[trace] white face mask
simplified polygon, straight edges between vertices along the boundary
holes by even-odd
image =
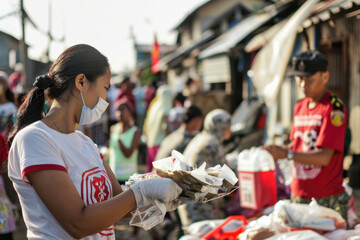
[[[86,106],[81,92],[80,93],[83,103],[83,105],[79,123],[80,125],[89,124],[93,123],[98,120],[105,111],[109,104],[109,103],[100,97],[99,98],[97,105],[92,109]]]

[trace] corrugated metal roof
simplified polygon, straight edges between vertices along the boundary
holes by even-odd
[[[160,69],[164,67],[170,63],[183,56],[185,56],[193,50],[199,46],[209,41],[214,38],[215,35],[213,31],[209,30],[205,32],[204,32],[201,39],[199,40],[193,41],[186,45],[187,46],[182,46],[178,48],[173,52],[160,59],[159,66]]]
[[[319,23],[321,21],[325,21],[329,20],[332,14],[336,14],[340,12],[343,8],[343,10],[347,10],[351,8],[356,5],[356,6],[360,6],[360,0],[332,0],[330,1],[322,2],[317,5],[314,9],[312,13],[312,16],[304,21],[302,25],[304,28],[308,28]]]
[[[275,10],[268,13],[264,13],[256,15],[251,16],[245,19],[223,34],[218,38],[216,42],[209,47],[204,50],[199,54],[199,58],[205,58],[222,53],[226,52],[233,47],[247,36],[252,32],[269,20],[277,14],[277,10]]]
[[[292,1],[284,1],[284,3],[277,7],[276,5],[268,6],[266,10],[256,14],[250,16],[246,18],[230,29],[226,32],[219,36],[212,45],[205,49],[199,54],[199,58],[201,59],[224,53],[225,53],[231,48],[235,46],[244,39],[251,33],[281,12],[286,9],[287,3]]]

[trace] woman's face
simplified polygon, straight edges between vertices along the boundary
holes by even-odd
[[[100,97],[105,100],[106,100],[106,95],[107,91],[110,87],[110,83],[111,73],[109,68],[108,68],[105,73],[97,78],[94,83],[89,83],[87,80],[87,85],[82,92],[82,93],[85,103],[86,106],[92,109],[95,107],[98,102],[99,98]]]
[[[123,122],[128,121],[131,119],[131,113],[127,106],[125,104],[121,104],[118,108],[115,113],[116,120],[119,122]]]

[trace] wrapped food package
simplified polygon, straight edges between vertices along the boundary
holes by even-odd
[[[216,199],[227,195],[237,188],[235,186],[238,180],[234,172],[225,164],[222,167],[218,165],[212,168],[205,169],[206,163],[204,163],[197,169],[192,167],[183,161],[183,155],[180,153],[174,150],[171,157],[163,159],[153,162],[153,166],[157,174],[163,177],[171,178],[174,181],[181,187],[183,191],[180,195],[180,200],[187,203],[194,202],[202,203]]]
[[[136,182],[151,178],[165,177],[173,180],[181,187],[182,191],[178,199],[183,203],[202,203],[216,199],[227,195],[238,188],[235,186],[238,180],[234,172],[226,165],[222,166],[218,165],[212,168],[205,169],[206,164],[205,163],[198,168],[193,168],[184,161],[182,154],[174,150],[171,157],[170,157],[153,162],[154,172],[142,174],[133,174],[121,189],[124,191],[130,188]],[[136,209],[131,218],[130,225],[141,227],[147,231],[161,222],[162,222],[166,212],[163,203],[157,201],[146,207],[140,209]]]

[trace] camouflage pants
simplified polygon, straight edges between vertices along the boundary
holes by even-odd
[[[316,199],[317,203],[322,206],[333,209],[334,210],[340,213],[343,218],[347,221],[347,214],[349,197],[347,193],[344,190],[344,192],[338,195],[321,198]],[[307,204],[311,202],[311,199],[306,199],[296,196],[292,195],[291,198],[291,202],[296,203],[303,203]]]

